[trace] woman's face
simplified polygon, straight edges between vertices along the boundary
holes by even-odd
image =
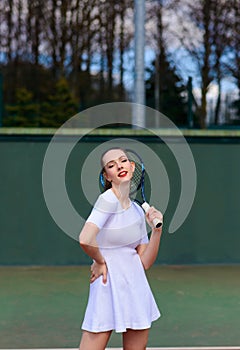
[[[113,149],[105,153],[102,159],[102,162],[104,166],[104,174],[105,178],[113,184],[119,185],[120,184],[127,181],[130,181],[132,177],[135,168],[134,163],[135,162],[130,162],[123,150],[119,149]]]

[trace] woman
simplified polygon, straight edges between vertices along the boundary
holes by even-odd
[[[104,350],[113,330],[122,333],[124,350],[142,350],[146,349],[151,322],[160,317],[160,313],[158,309],[146,278],[144,270],[149,269],[154,262],[158,253],[162,231],[162,227],[157,229],[152,226],[152,219],[157,218],[162,219],[162,213],[151,206],[146,216],[146,220],[152,228],[152,233],[149,241],[146,230],[145,215],[139,205],[129,199],[130,184],[135,168],[135,164],[129,160],[126,152],[118,147],[109,150],[103,154],[101,162],[107,190],[100,195],[80,234],[79,242],[82,248],[94,261],[91,267],[90,290],[88,303],[82,327],[83,332],[79,350]]]

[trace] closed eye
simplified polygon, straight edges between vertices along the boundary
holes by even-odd
[[[114,164],[108,164],[108,167],[109,169],[114,167]]]
[[[107,168],[110,169],[114,167],[117,163],[114,161],[107,163]],[[122,163],[128,162],[129,161],[128,158],[119,158],[119,161]]]

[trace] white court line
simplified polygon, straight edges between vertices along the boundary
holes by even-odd
[[[183,346],[179,347],[161,347],[155,348],[157,347],[151,348],[148,347],[147,350],[240,350],[240,345],[238,346],[218,346],[220,347],[215,346],[211,347],[213,346],[206,347],[208,346],[200,347],[202,346],[196,347],[186,347]],[[9,349],[0,349],[1,350],[78,350],[78,348],[58,348],[52,349],[54,348],[49,349],[43,348],[45,349],[38,348],[40,349],[35,348],[17,349],[7,348]],[[107,348],[104,350],[122,350],[122,348]]]

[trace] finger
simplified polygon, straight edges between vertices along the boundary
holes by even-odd
[[[160,219],[161,217],[162,219],[162,213],[159,211],[155,209],[151,208],[151,212],[149,209],[149,212],[147,214],[150,219],[151,217],[151,219],[156,217]]]
[[[107,282],[107,272],[105,272],[107,271],[103,272],[103,276],[102,280],[105,285]]]
[[[91,283],[93,283],[95,281],[97,277],[94,275],[92,277],[91,275],[90,282]]]

